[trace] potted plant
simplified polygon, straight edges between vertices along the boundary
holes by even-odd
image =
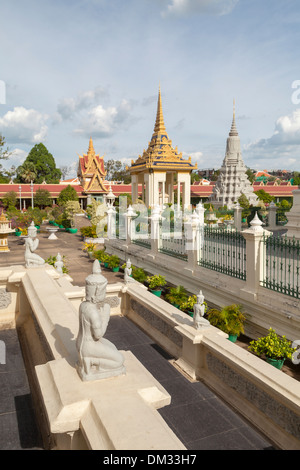
[[[151,276],[148,276],[146,280],[148,284],[149,288],[150,291],[154,294],[159,297],[161,296],[162,289],[161,289],[166,283],[165,277],[160,275],[155,275]]]
[[[285,334],[281,337],[277,335],[274,329],[270,328],[267,336],[259,338],[256,340],[251,341],[248,349],[253,352],[260,357],[263,357],[269,363],[280,370],[284,363],[285,359],[290,359],[297,348],[291,347],[291,342],[287,340]]]
[[[99,263],[103,262],[104,255],[106,255],[105,250],[106,249],[101,249],[103,250],[95,250],[94,253],[94,258],[97,259],[98,259]]]
[[[146,281],[147,277],[147,275],[143,268],[139,268],[132,266],[132,275],[133,279],[134,279],[138,282],[142,283],[142,284]]]
[[[84,244],[83,251],[85,251],[87,252],[89,257],[92,258],[94,258],[94,251],[96,247],[96,244],[91,242],[85,242]]]
[[[185,301],[187,300],[188,295],[186,290],[183,286],[179,285],[175,287],[170,287],[168,288],[168,292],[165,296],[165,299],[174,306],[178,308],[180,308],[181,304]]]
[[[108,268],[109,258],[110,260],[110,255],[106,253],[103,253],[103,255],[101,255],[101,260],[104,264],[104,267],[107,268]]]
[[[197,295],[191,295],[180,305],[180,309],[192,317],[193,317],[194,313],[194,306],[197,302]],[[205,312],[207,308],[207,304],[204,300],[205,310]]]
[[[119,271],[120,263],[120,258],[118,256],[114,255],[113,255],[109,257],[108,264],[109,268],[111,268],[113,272],[117,272]]]
[[[244,334],[244,324],[246,320],[245,316],[242,312],[242,306],[235,304],[233,304],[222,308],[222,310],[214,309],[210,309],[207,314],[210,324],[220,329],[229,335],[228,339],[233,342],[235,342],[240,334]]]

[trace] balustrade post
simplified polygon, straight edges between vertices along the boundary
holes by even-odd
[[[138,216],[137,215],[134,211],[131,205],[130,204],[124,216],[126,221],[126,244],[127,246],[131,244],[133,239],[134,239],[135,233],[135,224],[133,223],[133,219]]]
[[[160,229],[161,211],[159,206],[157,205],[153,207],[152,212],[150,217],[151,223],[151,250],[152,254],[156,255],[158,253],[160,246],[160,240],[161,236]]]
[[[200,246],[202,241],[201,232],[201,217],[195,210],[189,220],[184,225],[185,231],[184,231],[186,239],[186,245],[185,245],[188,258],[187,269],[191,270],[193,271],[198,264],[200,257]]]
[[[240,232],[242,227],[242,207],[237,203],[234,208],[234,226],[236,230]]]
[[[277,225],[276,222],[277,207],[273,201],[272,201],[269,206],[268,215],[268,226],[269,230],[275,230]]]
[[[241,232],[246,241],[246,286],[240,291],[242,296],[246,299],[255,300],[259,289],[262,278],[263,280],[265,259],[265,249],[264,238],[270,236],[270,232],[262,228],[262,222],[258,217],[256,212],[254,219],[250,223],[251,227]]]
[[[116,237],[116,210],[113,206],[112,204],[108,204],[108,208],[106,212],[107,214],[107,237],[110,241],[110,239],[115,239]]]

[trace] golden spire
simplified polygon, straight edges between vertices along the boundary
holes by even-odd
[[[94,149],[92,137],[90,137],[89,145],[88,154],[88,155],[95,154],[95,150]]]
[[[154,130],[154,134],[159,135],[157,134],[162,134],[166,135],[166,130],[164,122],[162,107],[161,93],[160,84],[159,86],[158,103],[157,108],[157,112],[155,125]]]

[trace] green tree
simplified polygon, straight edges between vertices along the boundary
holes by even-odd
[[[271,203],[274,199],[274,197],[267,193],[265,190],[261,189],[257,191],[255,191],[255,193],[259,200],[263,201],[265,203]]]
[[[69,185],[61,191],[58,197],[57,202],[60,205],[64,205],[69,201],[78,201],[78,195],[75,189],[70,185]]]
[[[0,133],[0,159],[5,160],[7,160],[11,155],[11,153],[8,148],[4,149],[4,148],[6,144],[5,139]]]
[[[247,168],[246,175],[247,173],[248,180],[249,180],[251,184],[255,181],[255,173],[249,168]]]
[[[51,206],[52,204],[52,200],[50,192],[46,189],[42,188],[38,188],[35,194],[34,201],[34,205],[43,208],[47,206]]]
[[[61,170],[56,167],[55,161],[52,155],[42,143],[39,143],[34,146],[29,153],[23,165],[17,169],[17,182],[29,182],[24,180],[24,174],[28,181],[27,171],[23,171],[24,169],[28,169],[28,163],[32,163],[31,171],[36,173],[35,183],[41,183],[45,180],[49,185],[49,183],[58,184],[61,177]]]
[[[250,203],[248,199],[244,193],[243,192],[239,198],[238,197],[238,202],[240,206],[244,209],[249,209],[250,205]]]
[[[107,173],[106,178],[111,181],[122,181],[126,184],[130,184],[131,180],[131,177],[130,173],[125,164],[123,164],[118,160],[109,160],[105,162],[104,163],[105,169]]]
[[[37,170],[33,162],[25,161],[23,165],[19,166],[17,170],[17,178],[19,178],[21,182],[29,184],[31,181],[35,181],[37,177]]]
[[[3,198],[3,204],[6,208],[10,209],[8,208],[16,207],[18,197],[16,192],[12,191],[10,191],[6,193]]]

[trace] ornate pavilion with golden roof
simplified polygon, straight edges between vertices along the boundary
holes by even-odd
[[[182,207],[190,206],[191,187],[190,189],[191,182],[190,173],[198,167],[192,164],[190,156],[186,161],[182,156],[182,153],[178,153],[177,146],[174,150],[172,146],[172,142],[169,138],[165,127],[162,108],[161,91],[159,87],[157,111],[156,120],[153,135],[148,147],[136,161],[132,161],[131,166],[129,170],[131,174],[132,199],[133,203],[138,197],[138,189],[140,184],[142,187],[142,199],[148,208],[157,204],[168,203],[174,203],[174,188],[177,184],[177,200],[180,201],[180,193],[182,196]]]
[[[106,172],[104,166],[104,156],[100,157],[99,154],[96,154],[94,148],[92,138],[90,138],[88,152],[85,154],[79,156],[79,162],[77,174],[80,184],[83,188],[83,192],[87,195],[88,201],[87,203],[89,204],[92,197],[97,200],[99,199],[102,200],[104,195],[105,195],[109,192],[109,188],[104,184],[105,180]]]

